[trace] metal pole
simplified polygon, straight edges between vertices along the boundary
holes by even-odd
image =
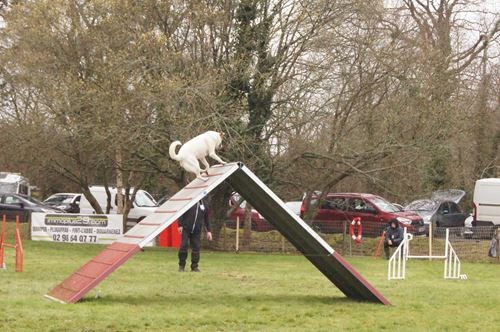
[[[410,241],[408,241],[408,230],[405,226],[403,229],[404,230],[403,235],[403,252],[404,254],[403,257],[405,261],[410,253]]]
[[[458,257],[457,257],[456,253],[454,253],[454,257],[453,270],[453,277],[456,278],[458,277],[457,268],[457,264],[458,266],[457,261]]]
[[[15,271],[18,272],[23,272],[24,250],[23,252],[22,242],[21,238],[19,225],[20,221],[19,219],[19,215],[17,215],[16,218],[16,241],[15,250],[16,250],[15,254],[16,260],[16,264]]]
[[[349,235],[348,239],[349,237],[349,256],[352,256],[352,239]]]
[[[496,234],[497,251],[497,260],[500,264],[500,229],[498,228],[497,227]]]
[[[447,273],[449,268],[448,265],[449,262],[448,257],[449,253],[447,252],[449,251],[448,244],[449,246],[448,242],[449,230],[450,229],[446,228],[445,246],[445,263],[444,274],[444,278],[447,278]]]
[[[402,251],[400,254],[402,255],[403,265],[403,279],[405,279],[406,269],[406,264],[407,256],[409,253],[409,242],[410,242],[407,237],[407,229],[405,226],[404,231],[404,235]]]
[[[432,220],[429,225],[429,260],[432,260],[432,241],[433,231]]]
[[[6,215],[4,214],[3,216],[2,227],[0,235],[0,269],[4,269],[5,268],[4,255],[5,243],[6,223]]]
[[[226,251],[226,239],[227,235],[226,222],[224,222],[222,227],[223,227],[222,231],[223,237],[223,250]]]
[[[236,221],[236,243],[235,248],[236,252],[239,252],[239,233],[240,223],[239,216],[237,216]]]

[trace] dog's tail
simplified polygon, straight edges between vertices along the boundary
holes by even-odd
[[[169,153],[170,157],[171,158],[178,161],[179,159],[178,154],[176,154],[175,149],[176,151],[176,147],[181,145],[183,144],[179,141],[175,141],[170,145],[169,149]]]

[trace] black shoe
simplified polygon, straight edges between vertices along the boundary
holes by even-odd
[[[191,272],[202,272],[198,269],[200,268],[195,267],[197,268],[193,268],[192,267]]]
[[[178,271],[181,272],[185,272],[185,267],[183,266],[179,266],[179,267]]]

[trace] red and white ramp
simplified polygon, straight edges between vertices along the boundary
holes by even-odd
[[[390,303],[302,220],[291,211],[281,200],[246,167],[240,163],[213,166],[209,170],[209,180],[205,182],[198,179],[194,180],[157,209],[155,213],[145,218],[120,238],[109,246],[49,292],[45,297],[64,303],[72,303],[76,302],[144,246],[151,241],[207,194],[223,182],[227,182],[241,195],[298,249],[310,261],[347,296],[354,299],[385,304]]]
[[[210,191],[219,185],[239,167],[237,163],[227,165],[210,167],[209,178],[206,182],[196,179],[177,193],[155,211],[155,213],[145,218],[121,237],[84,265],[46,295],[46,297],[65,303],[75,303],[105,278],[169,226]]]

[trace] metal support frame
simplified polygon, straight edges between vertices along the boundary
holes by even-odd
[[[6,236],[7,220],[6,215],[3,215],[2,227],[0,235],[0,269],[6,269],[5,256],[5,248],[10,248],[15,250],[15,272],[23,272],[24,260],[24,253],[20,231],[20,223],[19,216],[16,216],[15,235],[15,244],[10,244],[5,242]]]

